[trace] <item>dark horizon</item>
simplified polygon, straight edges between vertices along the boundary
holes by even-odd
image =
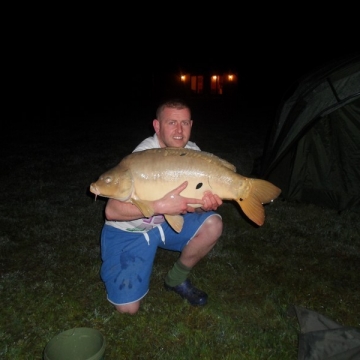
[[[142,104],[148,102],[154,103],[168,93],[167,87],[154,89],[152,82],[171,73],[178,74],[182,71],[196,71],[218,69],[237,72],[239,80],[237,94],[233,99],[234,103],[251,104],[256,103],[256,107],[272,108],[273,113],[280,104],[283,98],[291,88],[296,86],[297,82],[300,78],[330,62],[354,54],[341,51],[329,51],[325,52],[319,50],[316,54],[299,56],[284,51],[276,54],[250,53],[246,56],[234,55],[201,56],[190,58],[179,57],[168,61],[164,59],[147,63],[126,58],[121,62],[118,57],[99,57],[87,58],[85,53],[70,58],[68,54],[47,63],[29,63],[20,72],[17,90],[17,105],[21,112],[31,113],[36,112],[43,112],[45,108],[64,109],[78,107],[86,108],[90,111],[107,107],[133,106],[134,103]]]

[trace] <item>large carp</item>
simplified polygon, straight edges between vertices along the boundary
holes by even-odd
[[[90,191],[97,196],[116,199],[125,202],[130,202],[137,206],[145,217],[151,217],[154,213],[150,201],[158,200],[187,180],[189,185],[180,194],[185,197],[201,199],[206,190],[218,195],[223,200],[233,200],[237,202],[246,216],[259,226],[263,225],[265,218],[265,213],[263,205],[270,202],[279,196],[281,190],[269,182],[261,179],[245,177],[237,173],[234,165],[212,154],[207,152],[181,148],[157,148],[132,153],[124,158],[119,164],[101,175],[98,180],[90,185]],[[183,217],[179,215],[171,215],[163,214],[166,220],[175,231],[180,232],[183,225]]]

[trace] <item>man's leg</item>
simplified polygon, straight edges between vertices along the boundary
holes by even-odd
[[[201,227],[197,233],[191,240],[184,248],[181,254],[180,259],[181,263],[187,267],[190,268],[194,267],[198,262],[210,252],[215,245],[222,233],[223,225],[221,218],[218,216],[209,216],[206,220]]]
[[[209,253],[216,243],[222,232],[223,224],[220,216],[214,213],[211,216],[207,217],[203,223],[196,227],[196,222],[188,222],[186,219],[184,225],[189,227],[188,231],[193,231],[194,236],[187,243],[183,248],[180,257],[166,276],[164,285],[166,289],[176,292],[182,297],[188,300],[190,304],[195,305],[202,306],[207,303],[207,294],[193,286],[187,277],[192,268],[204,257]]]
[[[123,313],[127,313],[132,315],[136,313],[139,309],[140,305],[140,301],[137,301],[130,304],[120,305],[116,305],[115,308],[118,312]]]
[[[103,228],[101,236],[101,250],[102,262],[100,274],[106,288],[108,301],[113,304],[117,311],[124,313],[134,314],[138,311],[141,299],[147,294],[149,287],[150,277],[155,256],[158,246],[161,241],[158,230],[150,230],[147,234],[126,232],[107,225],[106,224]]]

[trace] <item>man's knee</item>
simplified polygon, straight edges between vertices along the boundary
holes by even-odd
[[[219,216],[215,215],[207,218],[204,224],[205,226],[205,230],[210,234],[216,239],[220,237],[222,233],[223,229],[223,225],[222,218]]]
[[[133,303],[122,305],[116,305],[115,308],[118,312],[123,314],[126,313],[133,315],[134,314],[138,312],[140,305],[140,301],[138,301]]]

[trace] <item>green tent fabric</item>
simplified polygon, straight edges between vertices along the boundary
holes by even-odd
[[[360,329],[341,325],[319,313],[299,306],[294,306],[300,327],[298,355],[298,360],[356,360],[360,359]]]
[[[328,64],[304,78],[299,83],[293,94],[281,104],[274,125],[269,134],[264,150],[260,177],[268,180],[282,189],[282,195],[285,199],[290,200],[312,203],[334,208],[340,211],[348,209],[360,211],[360,54]]]

